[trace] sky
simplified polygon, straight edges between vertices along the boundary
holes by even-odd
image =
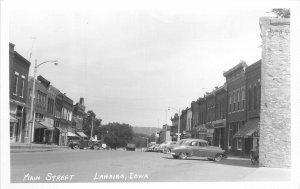
[[[103,124],[111,122],[127,123],[133,126],[150,127],[161,127],[165,123],[171,124],[170,118],[177,112],[169,107],[180,110],[190,107],[191,102],[203,96],[205,92],[211,92],[215,86],[222,86],[225,82],[223,72],[228,70],[243,60],[249,65],[261,59],[261,43],[259,21],[259,17],[272,15],[268,13],[273,7],[268,4],[236,4],[192,3],[181,4],[176,1],[166,1],[147,3],[143,1],[113,1],[109,3],[102,1],[37,1],[31,0],[27,1],[11,0],[9,4],[9,41],[15,44],[15,50],[28,60],[32,52],[30,75],[33,75],[33,67],[35,59],[39,63],[49,60],[59,60],[58,66],[49,63],[39,67],[37,75],[41,75],[50,81],[52,85],[72,99],[74,103],[78,102],[80,97],[84,97],[87,110],[93,110],[99,118],[103,119]]]

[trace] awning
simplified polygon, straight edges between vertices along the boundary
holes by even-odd
[[[54,126],[50,124],[49,123],[44,121],[40,122],[35,121],[35,126],[34,127],[35,129],[40,128],[44,128],[49,130],[53,130],[54,128]]]
[[[18,121],[18,120],[10,115],[10,123],[17,123]]]
[[[57,127],[54,127],[60,131],[60,132],[65,133],[68,131],[61,129],[63,128]]]
[[[73,137],[77,137],[79,136],[72,132],[67,132],[67,136],[69,137],[69,136]]]
[[[77,132],[78,135],[82,137],[88,137],[82,132]]]
[[[259,123],[260,119],[258,118],[254,118],[256,119],[251,119],[247,121],[243,127],[239,130],[238,131],[234,136],[236,138],[244,138],[242,137],[248,138],[246,137],[251,137],[251,136],[254,132],[258,130]]]

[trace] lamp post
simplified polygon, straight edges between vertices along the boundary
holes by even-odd
[[[31,125],[30,136],[29,143],[32,143],[34,135],[34,126],[35,122],[34,120],[35,116],[33,116],[33,108],[35,97],[35,93],[36,75],[38,67],[39,67],[44,64],[52,62],[56,66],[58,65],[58,61],[57,60],[53,60],[45,61],[41,63],[37,64],[37,60],[35,60],[34,73],[33,81],[32,94],[31,106],[30,115]]]
[[[92,139],[93,126],[93,115],[92,118],[92,124],[91,133],[91,137]]]
[[[181,140],[180,139],[180,134],[181,136],[180,129],[180,115],[181,117],[180,113],[180,109],[177,110],[177,109],[170,107],[168,107],[168,110],[172,109],[178,112],[179,119],[178,122],[178,132],[176,133],[177,137],[177,141]]]

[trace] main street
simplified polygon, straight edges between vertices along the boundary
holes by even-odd
[[[205,181],[249,181],[258,169],[263,169],[253,167],[248,159],[236,158],[229,158],[219,162],[209,161],[205,159],[197,158],[190,158],[186,160],[173,159],[170,155],[161,153],[150,152],[115,150],[73,150],[68,149],[55,151],[24,153],[11,153],[11,183],[17,183],[28,182],[35,183],[54,182],[58,183],[63,182],[159,182],[163,181],[174,182],[187,182],[192,181],[196,182]],[[275,178],[268,174],[264,175],[259,181],[287,181],[289,178],[289,173],[281,171],[275,174],[279,177]]]

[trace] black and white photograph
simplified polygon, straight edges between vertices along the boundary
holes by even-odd
[[[109,1],[25,0],[3,0],[1,4],[1,126],[1,188],[80,188],[85,187],[166,188],[300,188],[296,170],[299,166],[299,119],[296,112],[299,108],[299,92],[295,91],[298,65],[295,60],[299,55],[294,56],[296,39],[295,34],[298,1],[209,1],[125,1],[117,0]]]

